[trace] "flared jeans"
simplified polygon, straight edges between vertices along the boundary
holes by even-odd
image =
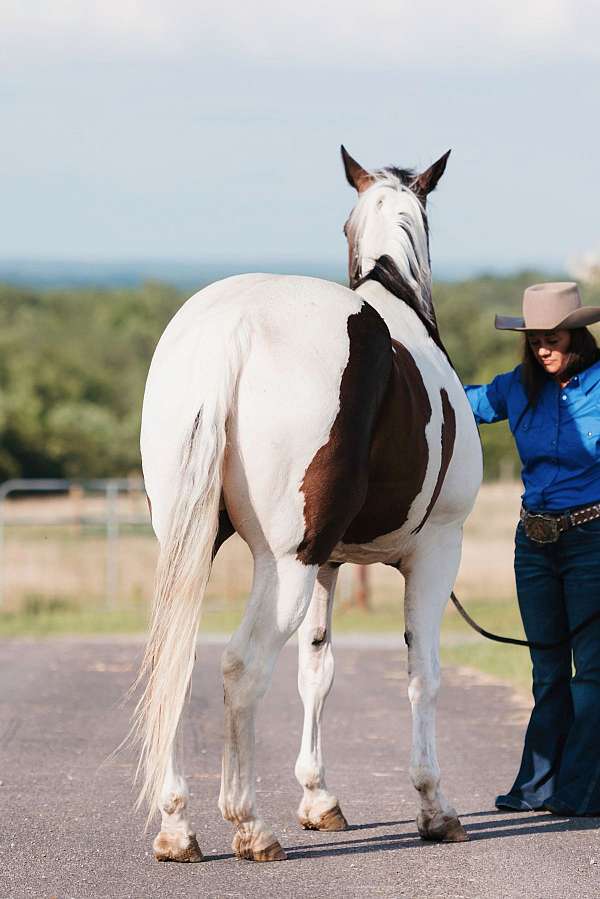
[[[515,808],[548,808],[556,813],[570,815],[600,815],[600,621],[596,621],[564,646],[553,650],[531,650],[534,706],[526,733],[521,765],[515,783],[505,800]],[[600,519],[569,529],[555,543],[539,545],[527,537],[521,524],[517,528],[515,547],[515,570],[518,598],[526,635],[529,640],[551,643],[559,640],[589,616],[600,609]]]

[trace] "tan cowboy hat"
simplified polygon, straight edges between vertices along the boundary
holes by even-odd
[[[600,307],[582,306],[581,300],[577,284],[573,282],[552,282],[533,285],[525,289],[523,297],[523,317],[496,315],[494,324],[497,329],[520,331],[534,330],[539,331],[550,331],[558,329],[571,329],[583,327],[600,320]]]

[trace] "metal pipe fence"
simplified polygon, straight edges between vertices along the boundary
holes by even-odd
[[[120,497],[124,494],[145,497],[143,480],[139,478],[99,479],[77,480],[55,479],[11,479],[0,484],[0,609],[6,605],[8,587],[7,554],[6,550],[8,533],[24,532],[26,528],[42,528],[45,535],[57,528],[77,528],[80,533],[85,530],[104,534],[105,542],[104,575],[104,604],[109,610],[116,606],[119,596],[119,553],[121,532],[124,527],[142,529],[151,534],[149,516],[143,503],[142,510],[120,509]],[[69,498],[66,507],[60,514],[53,513],[48,517],[40,516],[39,510],[28,515],[27,503],[23,503],[25,515],[18,507],[22,504],[14,501],[19,496],[23,499],[44,497]],[[92,496],[103,498],[103,502],[91,505],[84,500]]]
[[[13,479],[0,484],[0,611],[11,615],[68,614],[123,613],[141,621],[148,609],[153,591],[158,545],[151,528],[143,480],[139,478],[121,479]],[[249,549],[240,537],[234,536],[220,551],[214,564],[203,605],[205,615],[234,608],[246,599],[250,591],[253,565]],[[353,566],[343,566],[337,592],[339,606],[367,606],[369,585],[365,577],[356,578]]]

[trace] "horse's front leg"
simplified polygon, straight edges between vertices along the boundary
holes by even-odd
[[[321,723],[325,701],[333,683],[334,673],[334,663],[331,641],[331,623],[333,600],[338,570],[338,566],[326,564],[319,569],[309,609],[298,633],[299,653],[298,687],[304,707],[304,722],[301,746],[295,768],[295,774],[304,792],[298,811],[299,820],[304,828],[325,831],[338,831],[347,829],[347,822],[340,809],[337,798],[327,789],[322,754]]]
[[[408,693],[411,704],[413,724],[411,765],[410,770],[412,781],[420,796],[420,810],[417,817],[418,830],[423,839],[447,842],[457,842],[469,839],[454,810],[444,797],[440,789],[440,773],[436,749],[435,726],[436,701],[440,683],[439,638],[442,615],[454,585],[460,562],[462,529],[455,526],[433,530],[421,538],[418,548],[402,567],[406,580],[405,603],[405,637],[408,647]]]

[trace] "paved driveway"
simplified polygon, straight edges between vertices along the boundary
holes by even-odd
[[[496,792],[508,789],[517,764],[526,712],[509,689],[461,672],[446,671],[439,706],[439,749],[446,792],[453,799],[471,836],[470,843],[449,845],[424,844],[417,836],[414,820],[416,802],[408,777],[410,726],[403,650],[367,641],[362,645],[338,645],[336,683],[328,706],[325,749],[329,778],[352,828],[338,835],[303,832],[294,821],[300,791],[292,775],[301,723],[294,648],[285,649],[258,722],[258,794],[260,806],[288,853],[287,862],[260,865],[234,859],[230,853],[231,827],[222,820],[217,808],[222,730],[222,692],[219,673],[220,646],[201,645],[185,727],[186,767],[193,796],[192,817],[206,861],[198,865],[157,864],[151,854],[152,833],[144,835],[142,815],[132,812],[132,758],[125,754],[109,765],[100,765],[126,733],[129,710],[118,707],[141,653],[139,641],[105,640],[0,643],[0,897],[77,899],[275,897],[487,897],[530,899],[600,896],[599,819],[560,820],[545,813],[524,815],[497,813],[491,803]]]

